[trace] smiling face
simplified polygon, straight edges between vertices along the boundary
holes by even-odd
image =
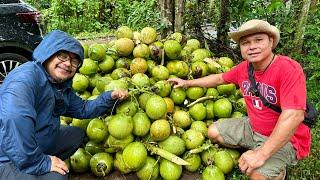
[[[44,66],[48,74],[53,78],[55,82],[60,83],[64,82],[74,76],[78,66],[80,62],[75,54],[69,52],[61,51],[52,56],[51,58],[44,63]]]
[[[272,47],[274,39],[267,34],[265,33],[257,33],[255,34],[249,35],[241,38],[239,43],[242,57],[252,63],[261,64],[265,63],[272,55]]]

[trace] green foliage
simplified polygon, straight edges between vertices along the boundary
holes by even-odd
[[[320,79],[320,59],[319,61],[320,53],[320,44],[319,46],[320,38],[320,11],[316,11],[309,14],[308,23],[305,29],[302,53],[292,53],[294,58],[298,60],[302,65],[307,78],[307,82],[308,98],[312,100],[316,106],[319,112],[320,110],[320,103],[319,99],[320,93],[319,94],[320,87],[319,83]],[[317,10],[320,6],[320,4],[316,8]]]
[[[287,11],[285,6],[282,0],[271,0],[273,1],[257,0],[253,1],[249,0],[235,0],[230,2],[229,10],[231,15],[230,20],[235,27],[239,26],[244,22],[250,19],[265,19],[269,21],[270,23],[275,24],[273,23],[278,21],[276,20],[283,19],[285,16]],[[241,16],[238,15],[241,14]]]
[[[219,11],[220,1],[216,0],[201,0],[203,1],[195,0],[186,0],[185,5],[185,10],[184,19],[186,23],[185,24],[186,28],[189,32],[196,31],[196,32],[200,30],[199,28],[204,25],[209,25],[213,22],[218,22],[219,18]]]
[[[270,0],[272,1],[258,0],[254,1],[248,0],[236,0],[230,2],[230,7],[229,5],[231,27],[239,27],[243,23],[251,19],[262,19],[266,20],[270,23],[277,26],[281,32],[281,41],[278,48],[282,46],[282,42],[286,42],[288,32],[293,32],[293,30],[289,29],[285,25],[291,21],[290,14],[293,10],[288,6],[281,0]]]
[[[45,9],[49,7],[51,3],[51,0],[40,0],[42,1],[36,0],[27,0],[26,2],[30,3],[31,4],[36,8],[40,10]]]
[[[312,134],[311,155],[307,158],[301,161],[299,161],[297,165],[291,166],[289,168],[289,174],[290,179],[296,180],[305,179],[305,180],[310,179],[318,179],[320,176],[320,160],[319,162],[320,157],[320,153],[319,149],[320,145],[320,123],[318,123],[316,127],[313,128],[311,132]]]
[[[156,9],[156,0],[147,0],[143,1],[133,0],[102,0],[98,1],[94,0],[70,0],[66,1],[56,0],[42,0],[38,1],[34,0],[29,0],[28,2],[38,8],[42,12],[43,22],[48,32],[54,29],[60,29],[72,34],[76,34],[86,32],[108,32],[112,29],[115,29],[119,26],[126,25],[135,30],[139,30],[144,27],[149,26],[161,29],[162,25],[159,20],[160,18],[160,13]]]
[[[140,30],[145,27],[149,26],[153,27],[157,29],[161,29],[162,24],[161,26],[159,19],[160,19],[160,12],[156,12],[156,0],[137,1],[127,0],[118,0],[116,1],[115,10],[113,15],[114,20],[115,19],[118,26],[123,25],[129,26],[130,27],[135,30]]]

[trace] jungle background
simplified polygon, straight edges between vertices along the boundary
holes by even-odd
[[[26,0],[42,12],[42,21],[45,28],[45,32],[55,29],[61,29],[71,34],[80,40],[95,39],[110,37],[117,28],[123,25],[128,26],[134,30],[140,30],[144,27],[148,26],[156,28],[159,33],[164,37],[173,32],[181,32],[189,37],[193,37],[208,45],[210,49],[217,57],[224,56],[229,56],[237,63],[242,60],[239,52],[239,48],[229,39],[227,33],[238,28],[244,22],[250,19],[256,18],[266,20],[280,29],[281,33],[281,39],[277,48],[275,49],[276,53],[287,55],[293,58],[303,65],[307,80],[308,97],[316,106],[320,111],[319,91],[320,87],[319,83],[320,79],[320,12],[319,10],[320,6],[319,0],[200,0]],[[318,179],[320,175],[320,122],[312,130],[312,142],[311,155],[307,159],[300,161],[297,165],[289,167],[289,174],[290,179]],[[233,179],[246,178],[237,169],[232,175]]]

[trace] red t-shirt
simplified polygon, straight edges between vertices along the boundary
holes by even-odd
[[[264,71],[254,71],[254,75],[260,94],[262,94],[268,102],[277,106],[281,107],[282,110],[287,109],[306,109],[306,84],[303,70],[297,62],[285,56],[278,56],[270,66]],[[250,82],[248,78],[248,61],[243,61],[231,70],[223,74],[223,78],[225,82],[232,83],[239,85],[244,97],[247,106],[248,114],[253,131],[266,136],[270,136],[278,120],[280,114],[269,108],[264,106],[260,98],[253,95],[249,92]],[[311,138],[310,129],[301,122],[291,139],[291,141],[296,151],[296,155],[297,159],[301,159],[307,157],[310,152]]]

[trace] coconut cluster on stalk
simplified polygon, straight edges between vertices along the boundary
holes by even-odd
[[[240,154],[237,150],[220,147],[209,140],[207,134],[209,125],[216,121],[221,121],[227,118],[240,118],[246,115],[246,107],[239,88],[232,84],[220,85],[215,88],[192,87],[186,88],[174,88],[166,80],[173,77],[177,77],[185,79],[193,79],[203,77],[211,74],[225,72],[231,69],[234,65],[232,59],[225,57],[214,57],[214,53],[202,46],[199,40],[193,38],[189,38],[178,32],[172,34],[165,39],[160,39],[155,29],[151,27],[145,27],[139,32],[133,32],[128,26],[121,26],[115,33],[116,39],[105,43],[83,44],[85,52],[85,59],[78,73],[74,76],[72,88],[82,98],[86,100],[94,99],[103,92],[120,89],[129,90],[130,97],[123,101],[116,107],[110,110],[103,116],[98,118],[81,120],[75,118],[61,117],[61,124],[81,127],[87,134],[85,145],[81,147],[66,161],[75,173],[90,171],[97,176],[107,176],[115,169],[124,174],[136,172],[138,179],[156,179],[160,176],[165,179],[178,179],[182,176],[183,169],[192,172],[202,172],[203,179],[224,179],[224,174],[229,174],[236,165]]]

